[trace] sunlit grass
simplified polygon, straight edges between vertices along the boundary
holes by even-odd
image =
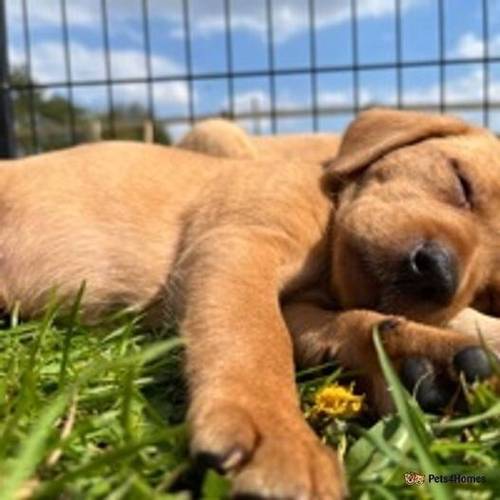
[[[184,419],[186,392],[181,373],[183,347],[173,328],[158,333],[142,330],[137,316],[124,313],[93,327],[80,324],[77,305],[65,320],[56,319],[56,306],[51,306],[40,321],[20,323],[14,313],[0,333],[0,499],[39,498],[138,499],[225,498],[228,483],[214,473],[199,470],[189,461]],[[316,426],[324,441],[338,446],[343,454],[353,498],[437,498],[500,499],[500,400],[489,385],[484,384],[469,392],[471,414],[440,418],[424,414],[401,386],[376,339],[382,364],[397,406],[397,414],[374,423],[358,417],[347,419],[333,418]],[[298,384],[305,412],[318,388],[342,379],[344,375],[333,367],[324,366],[298,375]],[[404,472],[443,474],[462,473],[485,476],[484,484],[457,486],[427,482],[421,486],[404,486]]]

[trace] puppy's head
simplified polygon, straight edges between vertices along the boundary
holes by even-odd
[[[327,166],[324,178],[325,187],[332,192],[337,202],[333,229],[331,287],[343,308],[368,308],[437,324],[446,322],[473,299],[487,285],[494,268],[500,264],[497,254],[500,246],[500,147],[495,137],[485,130],[467,125],[457,118],[381,109],[373,109],[360,114],[346,132],[338,157]]]

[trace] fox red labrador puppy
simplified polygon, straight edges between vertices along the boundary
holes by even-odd
[[[4,162],[1,167],[0,300],[7,311],[19,300],[24,317],[40,313],[54,284],[63,297],[72,298],[84,279],[88,287],[82,308],[89,321],[107,310],[125,305],[147,310],[153,320],[162,321],[166,310],[174,310],[187,344],[187,374],[190,390],[189,418],[192,451],[233,477],[233,494],[267,498],[338,499],[347,494],[340,464],[336,454],[322,445],[302,418],[295,391],[294,364],[306,365],[334,357],[344,366],[363,370],[372,405],[382,412],[391,407],[372,345],[372,328],[380,324],[386,351],[403,372],[410,361],[425,359],[434,371],[451,377],[460,369],[470,378],[487,375],[487,362],[475,336],[445,327],[450,320],[475,301],[488,313],[497,314],[500,303],[500,146],[493,134],[450,117],[376,109],[362,113],[346,132],[337,157],[325,168],[314,162],[305,168],[303,161],[264,159],[222,159],[174,148],[118,142],[83,146],[30,158]]]

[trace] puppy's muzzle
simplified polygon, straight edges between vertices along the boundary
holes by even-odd
[[[446,305],[450,303],[456,293],[458,285],[458,268],[456,256],[447,248],[435,241],[426,241],[418,245],[410,251],[403,261],[399,273],[398,281],[402,292],[421,301],[442,305]]]

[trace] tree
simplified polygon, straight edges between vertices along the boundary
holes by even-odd
[[[71,126],[71,119],[74,123],[75,143],[87,142],[101,138],[110,139],[143,140],[145,123],[148,119],[148,113],[141,104],[120,105],[113,110],[114,135],[111,134],[108,114],[89,109],[71,102],[60,94],[50,93],[39,88],[29,76],[25,68],[17,67],[11,73],[12,100],[14,114],[17,151],[18,155],[22,155],[51,150],[69,146],[73,141]],[[154,142],[165,144],[171,144],[170,137],[159,122],[151,122],[154,133]],[[96,123],[102,124],[102,135],[97,139],[93,134],[92,125]],[[36,137],[33,130],[36,126]]]
[[[69,118],[71,111],[75,114],[75,121],[80,122],[85,118],[86,112],[82,107],[73,105],[66,99],[58,95],[48,95],[35,86],[24,68],[15,68],[11,74],[11,85],[13,89],[12,96],[15,125],[17,151],[19,155],[37,152],[37,141],[39,151],[55,149],[69,145],[71,141],[69,130]],[[33,129],[36,125],[36,139]]]
[[[114,107],[112,116],[114,127],[114,137],[110,125],[110,117],[108,113],[99,115],[98,117],[104,125],[102,135],[102,139],[113,139],[113,138],[128,140],[143,140],[145,123],[149,120],[148,113],[142,105],[135,103],[128,105],[118,105]],[[163,144],[171,144],[171,140],[168,134],[162,125],[153,121],[151,124],[153,128],[153,142]]]

